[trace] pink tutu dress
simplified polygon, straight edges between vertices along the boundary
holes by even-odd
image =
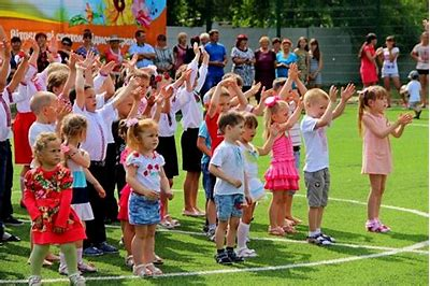
[[[295,158],[293,154],[293,149],[290,137],[288,137],[284,134],[277,138],[274,143],[272,149],[272,156],[271,163],[269,168],[264,175],[266,182],[264,188],[273,191],[280,191],[284,190],[295,191],[299,189],[299,176],[295,164]]]

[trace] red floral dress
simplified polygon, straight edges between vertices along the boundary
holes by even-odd
[[[26,173],[25,180],[25,185],[24,202],[33,222],[42,215],[43,225],[42,229],[38,229],[33,223],[31,230],[34,244],[60,244],[73,242],[85,239],[86,237],[84,228],[79,218],[75,212],[71,207],[72,195],[72,185],[73,179],[69,170],[59,164],[53,171],[45,171],[40,167],[33,169]],[[54,227],[66,228],[62,234],[52,232]]]

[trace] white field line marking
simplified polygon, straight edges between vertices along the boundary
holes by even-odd
[[[429,213],[424,212],[413,209],[406,208],[382,204],[381,207],[394,210],[406,212],[429,218]],[[355,200],[335,198],[329,197],[329,200],[333,201],[344,202],[362,205],[368,205],[366,204],[368,203]],[[305,198],[306,196],[302,194],[296,194],[295,197],[301,197]],[[177,192],[184,192],[180,189],[172,189],[172,191]],[[204,191],[202,190],[200,189],[200,191]]]
[[[413,124],[409,124],[409,126],[424,127],[429,128],[429,125],[425,124],[419,124],[411,123]]]
[[[413,245],[395,250],[388,251],[376,254],[372,254],[356,256],[351,256],[351,257],[319,261],[274,266],[234,269],[224,269],[205,271],[184,272],[170,273],[164,274],[153,278],[164,278],[177,277],[196,276],[207,275],[252,272],[273,271],[291,269],[305,267],[314,267],[324,265],[331,265],[367,259],[370,259],[391,256],[405,252],[409,252],[429,245],[429,241],[425,241]],[[114,280],[135,279],[139,279],[139,276],[128,275],[126,276],[123,275],[119,276],[112,276],[90,277],[85,278],[88,281],[101,281]],[[0,284],[18,284],[27,283],[27,280],[23,279],[17,280],[0,280]],[[68,278],[55,278],[43,280],[43,282],[55,283],[56,282],[69,282]]]

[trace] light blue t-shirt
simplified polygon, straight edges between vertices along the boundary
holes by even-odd
[[[244,188],[245,176],[244,169],[245,163],[244,158],[242,154],[241,149],[238,145],[229,143],[224,140],[215,150],[212,158],[211,159],[210,164],[215,166],[219,168],[227,175],[233,178],[238,179],[243,183],[239,188],[237,188],[229,183],[217,177],[216,182],[214,189],[214,195],[231,195],[240,194],[244,195]]]
[[[209,132],[205,121],[202,121],[202,122],[199,129],[198,137],[204,138],[205,140],[205,144],[208,149],[211,150],[211,140]],[[201,161],[201,163],[202,165],[207,164],[210,160],[211,158],[207,155],[204,152]]]
[[[284,58],[283,56],[283,52],[279,52],[278,54],[277,52],[276,59],[277,63],[283,63],[289,65],[292,63],[296,63],[298,60],[298,56],[294,53],[290,52],[287,58]],[[276,78],[285,77],[287,78],[288,76],[288,68],[282,67],[278,67],[276,70]]]
[[[224,45],[217,43],[211,43],[211,42],[205,45],[205,49],[208,53],[210,57],[209,61],[223,61],[226,54],[226,50],[224,46]],[[222,67],[218,67],[210,65],[208,68],[208,75],[217,75],[219,76],[224,74],[224,68]]]
[[[131,46],[130,47],[128,51],[131,58],[133,55],[134,54],[151,53],[155,53],[155,52],[154,48],[150,45],[149,44],[139,45],[136,43]],[[142,68],[146,67],[150,65],[154,65],[154,62],[151,60],[147,59],[143,59],[137,62],[137,68]]]

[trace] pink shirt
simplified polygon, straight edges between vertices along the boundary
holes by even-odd
[[[362,164],[362,174],[380,174],[385,175],[389,174],[392,170],[392,162],[391,149],[390,145],[389,136],[382,139],[378,137],[370,130],[364,127],[363,139]],[[364,113],[363,118],[367,117],[372,120],[379,129],[384,129],[388,127],[389,123],[386,117],[382,115],[373,115],[369,113]]]

